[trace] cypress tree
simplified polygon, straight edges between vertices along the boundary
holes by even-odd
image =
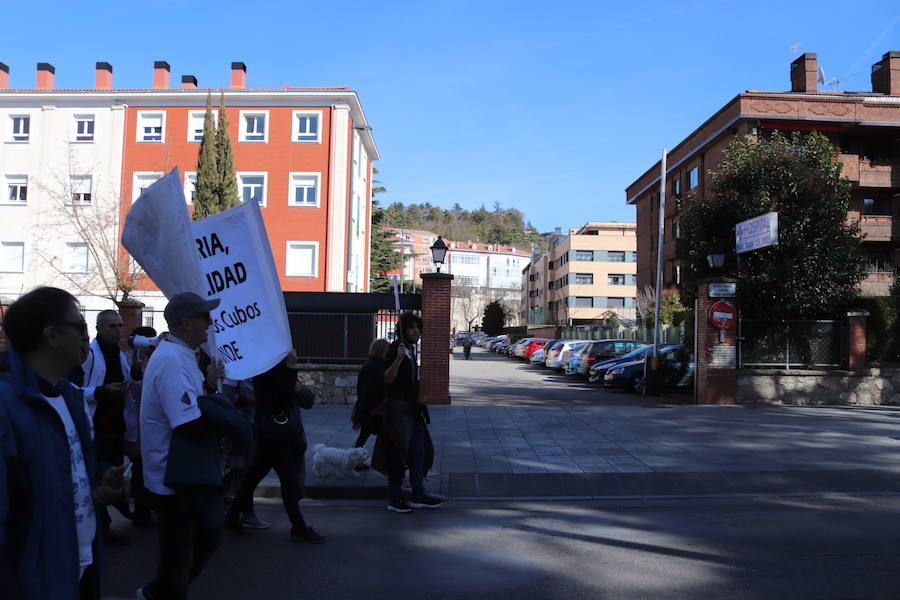
[[[219,212],[219,176],[217,162],[217,137],[213,122],[211,103],[211,97],[208,93],[202,140],[200,144],[197,166],[193,219],[198,220]]]
[[[239,200],[234,162],[225,109],[224,92],[220,96],[219,119],[215,140],[219,182],[219,211],[239,205]]]

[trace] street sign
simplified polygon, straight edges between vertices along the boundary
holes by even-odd
[[[713,326],[719,329],[730,329],[735,325],[736,319],[736,309],[734,305],[726,301],[718,301],[710,306],[708,313],[708,317]]]
[[[736,283],[709,283],[708,292],[709,297],[716,298],[735,297],[736,293]]]
[[[773,245],[778,245],[778,212],[770,212],[737,224],[735,229],[736,239],[736,252],[741,253]]]

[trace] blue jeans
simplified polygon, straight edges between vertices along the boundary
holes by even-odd
[[[414,500],[422,498],[426,495],[424,481],[425,441],[425,426],[420,415],[414,418],[408,417],[403,417],[402,428],[402,434],[406,449],[406,459],[409,471],[409,479]],[[400,500],[401,494],[402,478],[393,478],[389,479],[389,499],[394,500]]]

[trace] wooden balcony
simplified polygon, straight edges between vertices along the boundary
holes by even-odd
[[[842,176],[851,181],[857,183],[860,187],[881,188],[900,187],[900,162],[894,161],[875,161],[867,159],[861,159],[857,154],[839,154],[838,159],[842,166]]]

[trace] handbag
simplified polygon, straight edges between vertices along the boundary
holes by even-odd
[[[273,442],[284,442],[290,440],[294,441],[303,440],[301,445],[305,447],[305,434],[300,413],[299,407],[307,409],[313,405],[315,398],[314,393],[305,386],[302,386],[299,392],[295,394],[294,402],[290,402],[288,410],[276,413],[263,413],[258,420],[262,437]]]

